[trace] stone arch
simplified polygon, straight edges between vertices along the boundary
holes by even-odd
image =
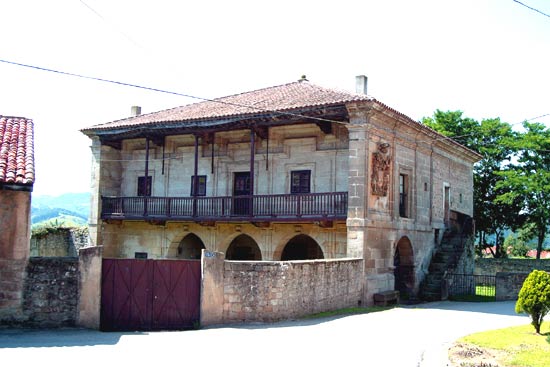
[[[324,259],[324,255],[323,251],[318,243],[311,237],[307,235],[301,234],[295,236],[286,243],[282,252],[281,257],[281,261],[294,260]]]
[[[203,242],[198,236],[193,233],[190,233],[184,237],[180,242],[177,248],[177,258],[186,259],[201,259],[201,250],[206,248]]]
[[[232,240],[227,249],[225,258],[228,260],[236,260],[261,261],[262,259],[261,251],[256,241],[251,237],[245,234],[240,234]]]
[[[394,254],[394,270],[395,282],[394,289],[400,291],[402,295],[410,295],[413,291],[415,282],[414,269],[414,254],[412,244],[410,240],[407,236],[402,236],[397,243]]]

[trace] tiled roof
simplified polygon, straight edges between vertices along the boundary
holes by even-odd
[[[22,117],[10,117],[0,115],[0,184],[13,184],[32,185],[35,179],[34,160],[33,121]]]
[[[264,112],[283,111],[289,111],[301,108],[336,105],[354,101],[364,101],[373,99],[365,95],[352,93],[321,87],[305,80],[272,87],[182,106],[157,112],[124,119],[90,127],[82,130],[85,134],[87,130],[97,130],[144,125],[152,123],[201,120],[216,120],[231,117],[252,115]]]

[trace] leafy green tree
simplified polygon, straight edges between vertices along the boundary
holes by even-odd
[[[517,203],[521,204],[521,211],[525,217],[525,222],[533,226],[537,241],[537,259],[540,259],[550,217],[550,131],[543,124],[526,122],[522,125],[526,131],[513,139],[508,140],[507,145],[516,151],[517,162],[509,164],[505,169],[497,174],[503,179],[497,182],[496,188],[501,191],[497,198],[497,202],[508,204]]]
[[[487,235],[494,235],[496,249],[493,253],[493,257],[502,257],[506,255],[506,251],[502,249],[504,231],[509,228],[516,229],[522,222],[522,218],[519,214],[521,208],[519,198],[508,202],[497,202],[496,198],[503,194],[504,190],[497,187],[497,182],[503,179],[496,173],[509,162],[514,152],[514,147],[503,143],[513,139],[514,133],[510,125],[501,121],[497,118],[481,120],[481,123],[470,118],[464,118],[461,111],[445,111],[437,110],[432,117],[422,119],[423,123],[442,134],[451,137],[458,142],[482,155],[482,159],[474,165],[474,217],[476,221],[476,235],[482,248],[491,248],[491,244],[487,240]]]
[[[550,274],[540,270],[534,270],[526,278],[518,295],[518,299],[515,306],[515,311],[518,313],[526,313],[531,316],[532,324],[539,335],[540,333],[540,329],[543,319],[550,310]]]
[[[529,248],[524,240],[518,235],[511,233],[504,241],[504,248],[510,251],[510,254],[515,257],[526,257]]]

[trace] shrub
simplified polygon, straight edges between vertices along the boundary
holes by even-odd
[[[531,316],[532,324],[539,335],[540,333],[540,327],[543,319],[550,310],[550,274],[540,270],[533,270],[525,280],[519,293],[515,308],[517,313],[526,313]]]

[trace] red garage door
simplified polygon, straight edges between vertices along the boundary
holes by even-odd
[[[101,307],[101,329],[106,331],[119,330],[159,330],[192,328],[199,322],[200,284],[200,261],[186,260],[146,260],[124,259],[103,259]]]

